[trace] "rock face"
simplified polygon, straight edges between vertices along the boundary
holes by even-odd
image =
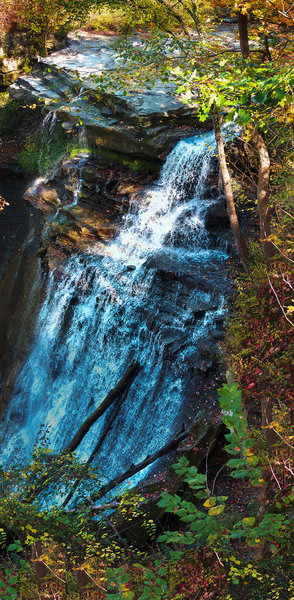
[[[68,36],[68,47],[52,54],[36,63],[31,73],[20,77],[10,89],[10,93],[13,98],[25,104],[42,104],[46,112],[54,111],[58,119],[67,131],[79,127],[83,127],[89,143],[93,146],[99,146],[139,157],[156,158],[167,152],[183,137],[191,137],[201,126],[198,121],[196,109],[192,110],[174,97],[175,87],[157,82],[151,91],[141,88],[129,89],[128,96],[121,92],[98,94],[95,79],[105,71],[118,69],[120,64],[111,45],[113,39],[102,36],[82,33],[78,36],[72,35]]]
[[[38,252],[46,269],[53,270],[65,259],[70,255],[105,243],[114,236],[122,217],[127,211],[130,200],[134,199],[137,193],[144,188],[144,182],[150,180],[150,176],[142,176],[129,173],[127,169],[115,162],[106,164],[104,159],[84,154],[77,154],[72,158],[65,156],[46,179],[39,178],[26,193],[26,201],[43,213],[45,218],[45,224],[42,235],[40,248]]]

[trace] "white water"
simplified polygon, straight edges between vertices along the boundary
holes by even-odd
[[[48,278],[46,298],[40,313],[31,354],[18,378],[1,433],[4,440],[2,456],[4,463],[18,461],[30,455],[41,426],[48,430],[49,443],[56,450],[63,449],[84,420],[99,404],[124,373],[134,358],[143,366],[131,388],[110,433],[101,448],[97,461],[108,480],[163,445],[179,428],[179,416],[191,379],[185,358],[197,348],[197,341],[225,311],[223,294],[215,283],[210,290],[189,289],[179,281],[163,282],[158,273],[164,264],[167,269],[208,278],[210,273],[216,273],[226,256],[222,250],[212,249],[204,225],[205,212],[213,200],[207,196],[207,179],[215,151],[210,133],[178,144],[167,160],[158,183],[140,202],[136,201],[122,224],[120,235],[106,246],[97,246],[96,251],[80,257],[72,257],[65,266],[62,280],[56,281],[52,275]],[[111,413],[111,408],[91,429],[78,449],[79,456],[86,460],[96,444]],[[173,358],[167,360],[164,339],[169,336],[177,340],[182,334],[183,340]],[[205,317],[188,329],[186,325],[195,308],[208,305]],[[212,297],[219,309],[210,310]]]

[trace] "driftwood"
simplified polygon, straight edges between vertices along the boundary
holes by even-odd
[[[154,462],[159,458],[167,454],[172,450],[178,446],[180,442],[187,438],[190,432],[190,428],[171,440],[166,444],[159,450],[151,455],[149,455],[142,461],[137,465],[132,465],[127,471],[111,480],[108,484],[102,486],[95,496],[91,496],[92,503],[94,503],[98,500],[104,496],[110,491],[127,479],[131,477],[145,468]]]
[[[126,390],[128,390],[132,382],[140,367],[138,363],[133,360],[126,372],[117,385],[112,389],[101,403],[82,424],[73,438],[63,451],[64,454],[74,452],[80,444],[87,433],[94,423],[102,416],[115,400],[121,396]]]

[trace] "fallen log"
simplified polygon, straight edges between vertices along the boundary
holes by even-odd
[[[190,428],[189,429],[180,434],[176,437],[171,440],[166,444],[159,450],[151,455],[149,455],[142,461],[137,465],[132,465],[127,471],[111,480],[109,483],[101,487],[97,494],[91,496],[91,500],[94,504],[98,500],[104,496],[110,491],[127,479],[131,477],[145,468],[154,462],[159,458],[167,454],[179,445],[179,443],[189,436]]]
[[[121,396],[126,390],[128,390],[132,382],[140,367],[138,363],[133,360],[126,372],[116,386],[112,389],[101,403],[82,424],[73,438],[63,451],[64,454],[74,452],[80,444],[87,433],[94,423],[102,416],[115,400]]]
[[[83,423],[74,437],[61,454],[62,455],[74,452],[90,428],[98,419],[111,405],[116,399],[123,395],[125,397],[129,388],[140,368],[140,364],[134,361],[133,360],[126,372],[116,386],[109,393],[103,401],[97,408]],[[49,469],[46,474],[40,480],[34,490],[32,490],[25,496],[24,500],[27,502],[33,502],[43,490],[44,486],[52,485],[58,479],[58,475],[56,474],[54,469]],[[94,458],[94,453],[97,447],[97,444],[96,447],[90,458]],[[64,506],[69,502],[68,498],[67,501]],[[120,407],[121,402],[119,404]]]
[[[83,474],[76,480],[71,489],[69,493],[61,505],[64,507],[69,503],[78,487],[84,476],[86,472],[88,466],[93,460],[97,454],[103,443],[107,435],[110,430],[123,402],[127,395],[127,391],[126,389],[118,403],[116,408],[100,438],[95,447],[92,453],[85,463],[85,470]]]

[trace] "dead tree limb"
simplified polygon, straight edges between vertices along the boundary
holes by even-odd
[[[143,461],[136,465],[133,464],[127,471],[111,480],[109,483],[101,487],[99,491],[94,495],[90,497],[93,503],[104,496],[110,491],[124,481],[142,470],[154,462],[159,458],[167,454],[172,450],[178,446],[180,442],[187,438],[190,432],[190,428],[171,440],[166,444],[162,448],[156,452],[152,454],[147,456]]]
[[[111,405],[116,399],[122,397],[118,407],[120,407],[122,401],[140,368],[139,363],[132,361],[126,372],[116,386],[109,393],[103,401],[93,413],[83,423],[74,437],[62,453],[61,455],[74,452],[84,437],[91,427],[98,419]],[[42,491],[46,487],[56,482],[58,478],[54,468],[49,468],[46,474],[40,478],[36,487],[25,496],[25,502],[33,502]],[[92,460],[98,451],[105,436],[103,433],[102,437],[96,446],[90,458]],[[77,485],[78,485],[82,477],[78,479]],[[69,503],[70,497],[65,504]],[[114,419],[110,419],[112,424]],[[118,411],[118,409],[115,413],[115,417]]]
[[[73,438],[63,451],[64,454],[74,452],[80,444],[87,433],[94,423],[102,416],[115,400],[121,396],[130,386],[140,367],[138,363],[133,360],[126,372],[115,387],[111,390],[102,402],[82,424]]]
[[[127,395],[127,390],[125,390],[114,411],[108,423],[98,441],[92,453],[85,463],[85,471],[77,479],[73,485],[69,493],[62,504],[63,508],[69,503],[82,480],[86,472],[89,465],[93,460],[97,454],[100,449],[116,418],[118,414],[122,404]]]

